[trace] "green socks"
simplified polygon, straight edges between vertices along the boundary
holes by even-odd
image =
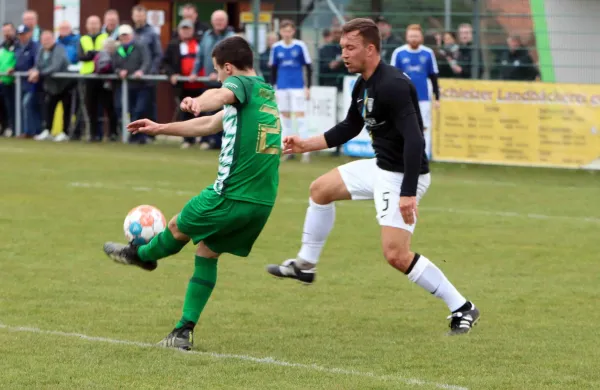
[[[151,262],[176,254],[186,245],[188,241],[182,241],[176,240],[168,228],[162,232],[155,236],[149,243],[138,248],[138,255],[141,260],[145,262]]]
[[[183,316],[175,328],[181,328],[187,322],[197,323],[201,313],[210,297],[217,280],[217,263],[218,259],[211,259],[195,256],[195,268],[194,273],[189,282],[183,307]]]

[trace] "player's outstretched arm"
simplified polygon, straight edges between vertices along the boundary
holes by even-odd
[[[231,105],[237,102],[235,95],[230,89],[223,87],[220,88],[210,89],[206,91],[201,95],[193,100],[191,107],[191,113],[198,115],[203,112],[212,112],[220,109],[227,104]]]
[[[195,118],[187,121],[162,124],[156,123],[147,119],[143,119],[130,123],[127,128],[132,134],[141,133],[152,135],[168,135],[186,137],[197,137],[215,134],[223,130],[222,120],[224,113],[220,111],[214,115]]]
[[[323,150],[328,147],[324,135],[318,135],[306,139],[302,139],[298,136],[294,136],[284,137],[283,142],[283,154],[297,154]]]

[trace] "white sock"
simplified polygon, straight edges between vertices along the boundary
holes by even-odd
[[[327,238],[333,227],[335,219],[335,207],[334,203],[323,205],[316,204],[312,199],[309,199],[309,207],[307,208],[302,239],[302,246],[298,254],[299,259],[310,263],[314,266],[318,262],[322,249],[324,246]]]
[[[441,270],[425,257],[420,255],[408,276],[409,280],[415,283],[437,297],[443,299],[452,313],[465,304],[467,301],[448,280]]]
[[[283,138],[284,137],[294,135],[292,123],[292,118],[290,117],[281,116],[282,134],[282,140]]]
[[[300,117],[296,116],[296,123],[298,134],[302,139],[305,139],[309,137],[308,130],[307,122],[307,118],[305,117]]]

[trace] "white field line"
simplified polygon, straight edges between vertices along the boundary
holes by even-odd
[[[186,352],[181,350],[182,353],[207,357],[223,360],[239,360],[254,363],[293,368],[298,368],[311,371],[317,371],[337,375],[365,377],[383,381],[405,383],[403,384],[418,386],[428,386],[442,389],[461,390],[468,390],[468,388],[455,385],[427,381],[415,378],[409,378],[396,375],[381,375],[371,372],[360,371],[352,369],[319,366],[315,364],[308,364],[289,362],[275,359],[271,357],[260,358],[247,355],[227,354],[211,352],[193,351]],[[15,332],[22,332],[72,338],[76,338],[91,342],[97,342],[132,346],[144,348],[161,348],[154,344],[92,336],[76,333],[70,333],[58,331],[53,331],[30,327],[10,326],[0,323],[0,328]]]
[[[456,208],[431,207],[420,207],[420,210],[432,212],[471,215],[479,215],[510,218],[519,218],[539,220],[549,220],[600,223],[600,218],[594,217],[570,216],[560,216],[532,213],[523,213],[511,211],[501,211],[470,209]],[[140,192],[156,192],[166,194],[182,196],[193,196],[198,194],[199,192],[188,191],[156,187],[134,186],[122,186],[114,184],[95,182],[72,182],[68,184],[70,187],[113,190],[122,190]],[[309,199],[299,199],[280,197],[277,202],[288,204],[307,204]],[[337,205],[349,206],[374,207],[372,203],[368,201],[360,202],[337,202]]]

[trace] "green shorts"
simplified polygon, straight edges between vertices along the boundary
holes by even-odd
[[[190,237],[195,245],[202,241],[208,248],[217,253],[229,253],[243,257],[247,257],[270,216],[273,207],[271,206],[229,199],[218,194],[209,187],[193,198],[184,206],[177,218],[177,228],[184,234]]]

